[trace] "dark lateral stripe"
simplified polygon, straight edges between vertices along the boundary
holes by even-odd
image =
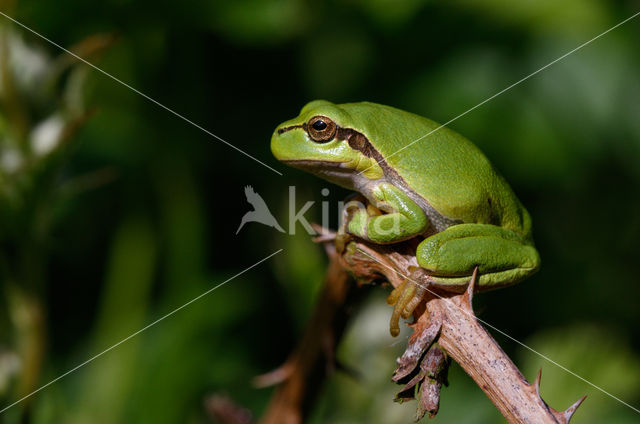
[[[347,128],[338,128],[336,135],[338,139],[347,141],[352,149],[359,151],[367,157],[376,159],[379,158],[383,161],[383,158],[371,144],[365,135],[353,129]]]
[[[408,186],[402,177],[397,172],[397,171],[388,165],[385,159],[379,151],[373,146],[365,135],[351,128],[343,128],[339,127],[337,131],[336,137],[342,140],[346,140],[351,148],[360,152],[367,157],[374,159],[382,169],[384,174],[390,181],[408,188]]]
[[[279,129],[277,130],[278,134],[282,134],[283,133],[294,129],[301,128],[305,130],[306,132],[306,123],[298,125],[295,125]]]

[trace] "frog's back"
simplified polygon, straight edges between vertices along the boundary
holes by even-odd
[[[366,102],[337,105],[351,116],[356,130],[372,135],[370,143],[384,157],[387,164],[407,183],[410,188],[423,198],[438,212],[447,218],[467,223],[483,223],[503,226],[530,238],[530,217],[509,186],[479,149],[463,136],[426,118],[387,106]]]

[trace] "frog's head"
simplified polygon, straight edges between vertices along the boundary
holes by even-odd
[[[375,153],[365,135],[354,128],[359,128],[354,123],[353,118],[345,108],[323,100],[317,100],[304,105],[299,116],[283,123],[276,128],[271,139],[271,151],[277,159],[291,166],[308,171],[338,184],[349,187],[355,175],[360,175],[369,179],[377,179],[383,177],[383,171],[377,161]]]

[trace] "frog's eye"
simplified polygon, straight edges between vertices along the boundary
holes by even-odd
[[[336,133],[337,125],[330,119],[324,116],[315,116],[308,121],[307,127],[307,131],[310,136],[315,142],[324,143],[331,141],[334,137]]]

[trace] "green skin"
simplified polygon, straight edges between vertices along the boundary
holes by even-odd
[[[478,148],[465,138],[449,129],[443,127],[426,137],[422,137],[439,127],[437,123],[422,117],[387,106],[366,102],[339,105],[319,100],[305,105],[299,116],[278,126],[271,140],[271,150],[278,160],[317,175],[329,181],[360,193],[382,213],[372,213],[362,208],[350,214],[345,230],[350,234],[371,242],[383,244],[400,242],[418,236],[424,237],[416,250],[417,263],[425,269],[432,284],[455,291],[467,285],[476,266],[479,272],[478,289],[485,290],[515,284],[537,271],[539,264],[539,255],[533,244],[530,217],[511,189]],[[317,119],[335,123],[335,127],[329,127],[326,139],[314,140],[312,124]],[[332,128],[336,128],[332,138],[330,133]]]

